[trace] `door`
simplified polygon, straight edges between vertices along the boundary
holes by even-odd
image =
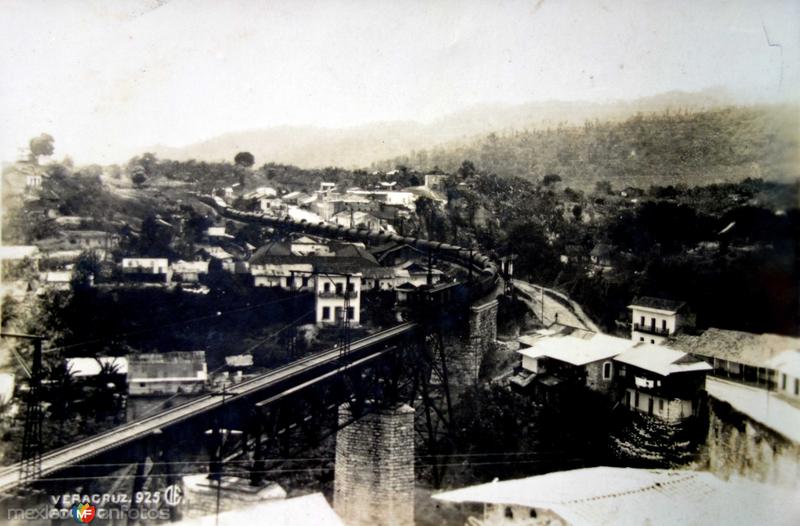
[[[652,397],[650,397],[648,401],[648,414],[651,415],[653,414],[654,404],[654,398]]]

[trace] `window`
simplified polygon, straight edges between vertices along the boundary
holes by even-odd
[[[514,518],[513,510],[509,507],[506,507],[504,512],[505,518],[512,519]]]
[[[634,403],[634,405],[637,409],[639,405],[639,404],[639,391],[635,392]]]
[[[603,365],[603,379],[606,380],[610,379],[612,375],[612,363],[610,362],[605,362]]]
[[[794,382],[794,394],[796,395],[800,395],[800,379],[798,379],[796,378]]]
[[[529,514],[530,518],[535,518],[537,517],[537,513],[535,509],[531,508]]]
[[[145,383],[141,383],[138,385],[142,388],[144,388],[146,384]]]
[[[787,376],[786,374],[782,374],[782,385],[781,389],[785,391],[787,388]]]
[[[354,318],[354,307],[347,307],[347,319],[349,320],[353,320]]]
[[[303,287],[307,287],[308,286],[309,278],[307,277],[303,277],[302,280],[302,285]]]
[[[343,291],[343,284],[341,283],[336,283],[336,292],[337,294],[341,294]]]
[[[667,322],[666,320],[662,320],[662,331],[666,331],[667,329]]]
[[[664,401],[663,399],[659,399],[659,411],[662,412],[663,412],[664,406]]]
[[[645,318],[646,317],[642,316],[640,318],[640,326],[643,327],[645,326]]]
[[[353,292],[355,289],[355,283],[350,282],[348,283],[347,284],[347,291],[349,292]]]
[[[322,310],[322,319],[325,320],[329,320],[330,318],[330,307],[323,307]]]
[[[655,344],[655,343],[654,339],[651,339],[650,342],[651,344]]]
[[[325,282],[323,286],[323,291],[326,292],[330,292],[330,284],[329,282]]]
[[[626,391],[626,398],[625,396],[626,402],[626,406],[629,407],[631,406],[631,400],[630,391]]]
[[[288,287],[292,287],[293,285],[293,276],[292,278],[291,276],[286,278],[286,286]]]
[[[644,337],[640,337],[640,342],[644,342]]]
[[[655,318],[651,318],[651,329],[655,329],[656,324],[656,320]]]

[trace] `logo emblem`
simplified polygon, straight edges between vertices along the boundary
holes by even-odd
[[[80,524],[86,524],[91,522],[96,517],[96,507],[86,502],[81,503],[75,503],[72,507],[70,513],[73,519]]]
[[[182,497],[182,490],[176,483],[167,487],[164,492],[164,500],[167,505],[172,507],[176,506],[181,503]]]

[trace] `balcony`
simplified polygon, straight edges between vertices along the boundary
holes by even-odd
[[[357,291],[326,291],[322,290],[317,292],[318,297],[323,298],[342,298],[355,299],[358,295]]]
[[[669,328],[661,328],[651,325],[643,325],[639,323],[634,323],[634,331],[639,332],[656,335],[663,336],[669,336]]]

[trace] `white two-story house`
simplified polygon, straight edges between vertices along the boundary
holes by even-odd
[[[659,344],[680,330],[681,324],[681,312],[685,307],[685,302],[642,296],[634,299],[629,308],[632,316],[631,335],[632,341],[654,344]]]

